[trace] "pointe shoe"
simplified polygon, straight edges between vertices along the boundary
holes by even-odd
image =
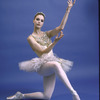
[[[80,100],[80,98],[76,91],[74,91],[73,95],[72,93],[73,97],[73,100]]]
[[[7,96],[7,100],[18,100],[23,98],[24,96],[21,92],[17,92],[15,95],[8,97]]]

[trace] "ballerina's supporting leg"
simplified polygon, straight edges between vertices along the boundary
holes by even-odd
[[[51,97],[54,90],[55,84],[55,74],[51,74],[53,75],[45,76],[44,77],[44,92],[36,92],[32,93],[22,94],[21,92],[17,92],[15,95],[8,97],[7,96],[7,100],[11,100],[20,99],[44,99],[49,100]]]
[[[24,98],[29,98],[40,99],[44,99],[49,100],[51,97],[54,90],[55,84],[55,74],[53,74],[49,76],[44,76],[44,92],[40,92],[30,93],[24,94]]]

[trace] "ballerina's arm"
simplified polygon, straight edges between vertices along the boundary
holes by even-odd
[[[68,0],[67,3],[68,3],[68,7],[67,8],[64,16],[62,20],[60,25],[54,29],[49,31],[47,31],[48,38],[49,36],[50,38],[56,35],[62,30],[63,30],[67,21],[69,13],[72,7],[75,3],[76,0],[74,0],[74,2],[71,1],[73,0]]]
[[[46,49],[42,49],[41,47],[32,36],[31,34],[27,39],[31,47],[36,54],[40,56],[45,53],[46,53],[50,52],[55,45],[63,36],[63,32],[61,30],[61,33],[59,37],[58,38],[58,33],[53,43],[50,44]]]

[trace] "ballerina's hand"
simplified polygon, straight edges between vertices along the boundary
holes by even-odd
[[[63,32],[61,30],[59,38],[57,33],[57,35],[54,41],[57,42],[64,36]]]
[[[76,0],[74,0],[74,3],[72,0],[68,0],[67,3],[68,3],[68,7],[71,7],[75,4]]]

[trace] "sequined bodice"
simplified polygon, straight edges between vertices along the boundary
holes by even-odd
[[[46,33],[43,33],[45,34],[41,37],[36,36],[32,34],[33,37],[37,42],[38,43],[43,46],[47,46],[48,47],[52,42],[50,38],[48,37]]]

